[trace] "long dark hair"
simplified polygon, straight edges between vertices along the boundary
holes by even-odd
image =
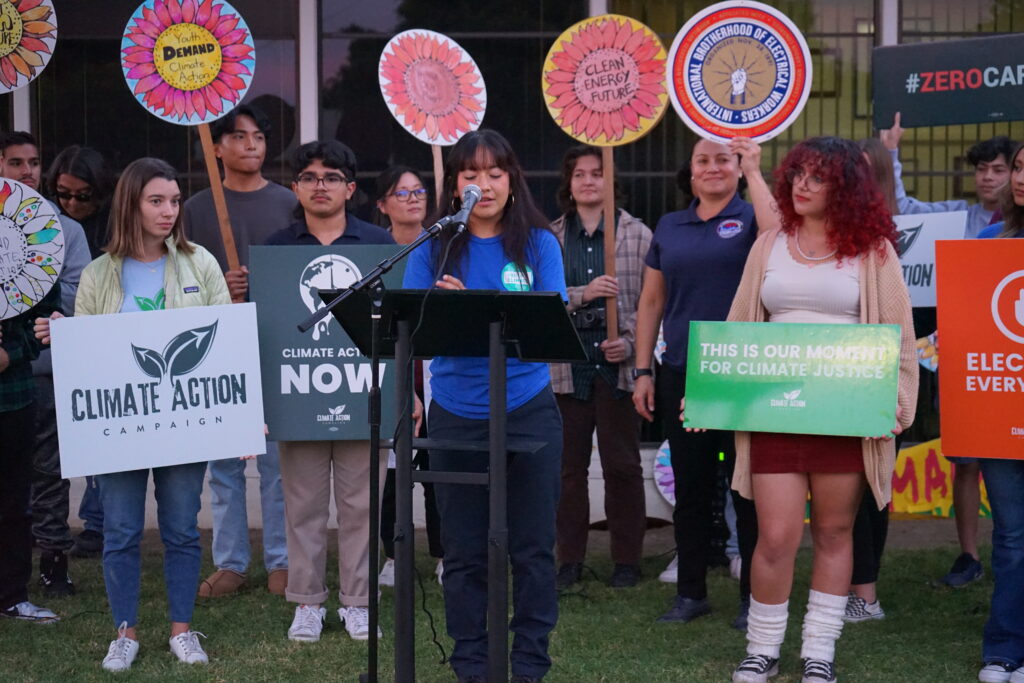
[[[114,190],[113,176],[109,171],[102,155],[94,149],[73,144],[59,153],[53,160],[46,174],[46,188],[51,197],[57,197],[57,182],[60,175],[66,174],[81,180],[90,185],[98,210],[102,210],[109,202]]]
[[[1009,159],[1011,170],[1011,179],[1000,191],[1000,206],[1003,218],[1003,228],[998,237],[1005,238],[1018,236],[1024,228],[1024,207],[1015,203],[1012,189],[1014,168],[1018,161],[1024,162],[1021,156],[1024,151],[1024,145],[1018,145],[1014,153]]]
[[[524,173],[513,150],[504,136],[494,130],[484,129],[467,133],[452,148],[445,165],[442,195],[435,221],[450,211],[457,211],[462,204],[457,189],[457,179],[460,172],[478,166],[478,155],[481,151],[489,157],[492,164],[508,173],[510,194],[500,222],[504,254],[525,274],[531,229],[548,229],[548,220],[537,208],[527,185]],[[435,250],[435,268],[440,269],[443,253],[449,252],[443,273],[461,276],[468,236],[457,237],[453,231],[445,230],[440,238],[440,249]]]

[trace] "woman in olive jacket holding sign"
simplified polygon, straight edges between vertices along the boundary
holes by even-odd
[[[811,493],[811,527],[814,549],[810,596],[803,625],[803,683],[835,681],[834,646],[841,632],[852,570],[852,526],[866,484],[880,507],[890,500],[895,451],[892,437],[912,424],[916,404],[917,367],[910,302],[895,249],[895,227],[865,159],[855,143],[837,138],[813,138],[799,144],[788,154],[776,172],[775,194],[783,227],[765,232],[753,246],[727,320],[749,322],[849,323],[896,324],[902,326],[896,423],[890,434],[874,438],[737,432],[733,488],[756,504],[759,534],[752,564],[747,656],[733,673],[733,682],[760,683],[777,673],[779,653],[786,627],[796,552],[802,535],[807,494]]]
[[[161,159],[145,158],[132,162],[122,174],[115,191],[110,221],[111,239],[103,254],[84,269],[76,300],[76,315],[112,314],[231,303],[227,287],[215,258],[201,247],[186,241],[180,212],[181,196],[174,169]],[[152,468],[161,538],[164,544],[164,569],[171,625],[170,651],[184,663],[207,663],[207,657],[190,625],[199,579],[201,553],[197,520],[206,462]],[[140,543],[144,524],[149,469],[97,475],[101,500],[105,515],[103,565],[105,583],[117,633],[101,666],[108,671],[128,670],[140,649],[136,627],[140,591],[141,559]],[[49,318],[36,320],[36,336],[49,344]]]

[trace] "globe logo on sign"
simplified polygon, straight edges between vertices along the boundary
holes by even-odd
[[[347,288],[362,278],[360,269],[350,260],[335,253],[318,257],[305,266],[300,276],[299,285],[299,296],[310,312],[314,313],[325,306],[318,293],[322,290],[335,290]],[[329,335],[329,317],[318,322],[313,330],[313,339],[318,341],[322,335]]]

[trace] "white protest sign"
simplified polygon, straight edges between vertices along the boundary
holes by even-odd
[[[913,307],[936,307],[935,276],[935,244],[936,240],[962,239],[967,218],[967,211],[925,214],[899,215],[894,217],[899,236],[897,250],[899,254],[905,281],[907,285]]]
[[[262,454],[266,451],[255,303],[57,319],[52,324],[54,386],[62,473],[65,478]]]

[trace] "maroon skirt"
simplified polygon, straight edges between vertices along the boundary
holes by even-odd
[[[861,437],[809,435],[755,432],[751,434],[750,452],[751,472],[755,474],[794,473],[851,473],[864,471]]]

